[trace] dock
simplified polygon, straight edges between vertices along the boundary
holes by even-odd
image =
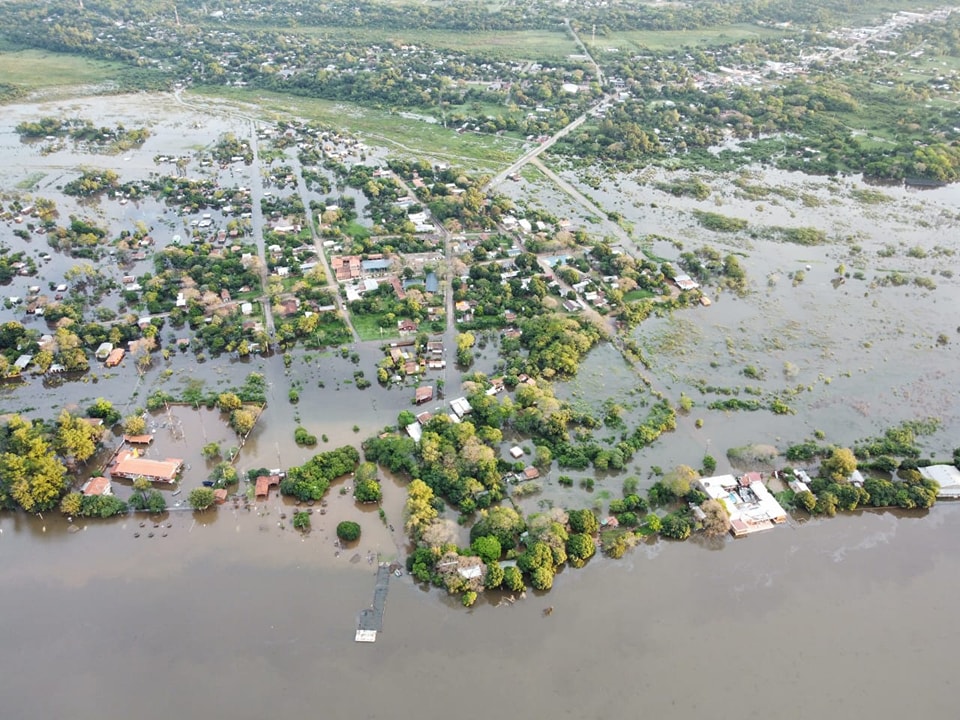
[[[359,614],[357,629],[355,637],[355,642],[366,642],[371,643],[376,641],[377,633],[381,631],[383,626],[383,616],[389,585],[391,569],[389,564],[382,563],[378,566],[372,606],[362,610]]]

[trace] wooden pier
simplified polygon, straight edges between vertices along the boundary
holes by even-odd
[[[389,564],[381,563],[378,567],[374,592],[373,602],[371,606],[362,610],[359,614],[357,629],[355,637],[355,642],[375,642],[377,633],[381,631],[383,626],[383,615],[388,591],[391,572]]]

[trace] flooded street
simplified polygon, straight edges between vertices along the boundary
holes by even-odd
[[[617,562],[596,556],[584,570],[562,570],[551,593],[511,599],[487,592],[470,611],[439,591],[393,577],[382,633],[374,646],[353,643],[358,612],[371,603],[376,561],[402,559],[404,485],[385,477],[383,511],[354,503],[350,477],[337,480],[311,514],[313,530],[304,537],[290,526],[293,504],[276,496],[247,506],[240,498],[205,514],[186,510],[184,500],[214,469],[200,448],[215,441],[225,450],[241,444],[220,412],[177,406],[147,416],[154,439],[147,458],[184,458],[187,471],[169,512],[154,521],[136,516],[101,521],[0,514],[0,627],[8,650],[0,661],[5,718],[204,717],[442,718],[499,714],[537,718],[596,718],[629,713],[668,718],[721,717],[955,717],[953,604],[960,589],[960,504],[940,504],[928,513],[866,512],[782,527],[749,540],[642,544]],[[655,186],[671,175],[659,170],[588,185],[568,170],[564,178],[633,228],[634,237],[662,236],[626,250],[676,262],[680,252],[710,245],[740,258],[750,284],[744,297],[707,285],[712,303],[648,319],[633,332],[649,366],[632,368],[611,343],[591,350],[575,379],[554,385],[557,396],[602,418],[608,399],[622,408],[623,427],[602,426],[594,438],[610,445],[644,420],[654,400],[641,378],[676,405],[684,395],[693,399],[674,431],[636,454],[623,473],[598,473],[596,491],[559,485],[558,475],[595,476],[551,467],[541,492],[519,504],[527,514],[549,506],[581,507],[619,497],[624,478],[636,474],[648,488],[653,471],[716,456],[718,473],[730,471],[726,451],[753,443],[784,448],[820,433],[828,443],[851,444],[907,420],[936,417],[939,429],[917,441],[931,458],[947,457],[960,436],[960,378],[955,371],[960,280],[954,276],[958,191],[884,188],[867,203],[861,179],[828,180],[770,171],[746,184],[776,189],[759,201],[738,195],[737,177],[710,177],[710,199],[674,198]],[[383,352],[378,341],[321,351],[292,349],[288,356],[203,358],[175,351],[141,373],[132,364],[49,380],[28,374],[23,384],[0,386],[0,410],[53,419],[63,407],[84,409],[103,395],[125,414],[144,406],[150,393],[222,392],[239,387],[251,372],[263,374],[267,409],[238,452],[237,471],[298,466],[318,452],[364,441],[411,408],[415,380],[357,390],[358,370],[374,380]],[[162,249],[190,227],[186,218],[156,199],[83,205],[56,193],[84,165],[118,168],[126,181],[169,171],[150,159],[161,153],[194,154],[227,132],[253,132],[255,122],[235,110],[228,116],[166,95],[13,106],[0,131],[1,182],[39,197],[56,194],[62,220],[76,211],[117,229],[145,221]],[[148,111],[152,137],[130,156],[92,156],[66,150],[45,155],[12,130],[17,123],[45,113],[99,117],[109,104],[116,120],[135,126]],[[610,218],[586,218],[576,203],[544,180],[503,185],[515,201],[545,206],[598,236]],[[10,297],[59,283],[76,259],[55,251],[35,276],[16,276],[4,291]],[[762,229],[803,226],[827,232],[829,242],[806,247],[775,240]],[[442,413],[461,392],[461,372],[452,367],[426,374],[424,383],[445,383],[446,397],[422,408]],[[750,220],[750,231],[720,234],[697,224],[695,209]],[[231,187],[258,182],[259,167],[193,171]],[[473,370],[498,373],[498,340],[482,338]],[[124,265],[104,259],[103,272],[114,280],[152,270],[152,259]],[[0,311],[0,321],[21,320],[42,333],[53,327],[12,302]],[[333,529],[340,520],[361,521],[363,536],[348,548],[337,546]],[[765,406],[756,412],[710,409],[712,400],[761,397]],[[23,248],[38,260],[49,251],[47,239],[31,236]],[[313,447],[296,446],[293,435],[299,425],[319,439]],[[508,430],[501,451],[530,442]],[[777,416],[767,408],[774,397],[791,410]],[[167,327],[160,340],[172,349],[178,335]],[[910,281],[897,286],[885,281],[895,271]],[[356,201],[362,216],[364,195],[345,190]],[[129,497],[129,484],[118,483],[118,496]]]
[[[69,537],[41,531],[40,523],[6,515],[0,518],[0,595],[7,652],[0,664],[6,718],[69,716],[79,720],[131,713],[147,719],[203,716],[247,718],[320,712],[326,717],[447,718],[453,712],[472,717],[471,705],[489,702],[489,688],[496,688],[497,704],[521,715],[597,718],[638,706],[659,717],[685,718],[734,706],[742,717],[898,717],[919,712],[938,718],[953,717],[956,631],[949,622],[957,590],[960,505],[940,505],[924,518],[869,513],[780,529],[746,541],[725,541],[722,553],[689,543],[637,548],[621,562],[596,559],[583,571],[563,571],[549,596],[532,596],[508,606],[449,607],[445,595],[412,586],[409,577],[392,580],[383,632],[374,646],[352,642],[357,612],[370,603],[374,572],[364,563],[352,564],[316,538],[274,537],[221,511],[215,522],[194,524],[192,513],[177,514],[168,539],[135,540],[117,524],[99,524]],[[895,677],[898,691],[882,692],[879,684]]]

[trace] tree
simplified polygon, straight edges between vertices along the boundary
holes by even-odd
[[[192,490],[188,497],[188,501],[192,508],[197,511],[203,511],[209,508],[214,502],[214,490],[207,487],[200,487]]]
[[[691,483],[699,477],[699,474],[691,467],[684,465],[679,465],[666,474],[661,482],[664,487],[676,498],[681,498],[690,493]]]
[[[857,468],[857,461],[855,456],[850,448],[835,448],[830,457],[824,460],[821,467],[821,473],[828,477],[836,482],[842,482],[848,479]]]
[[[480,517],[471,529],[471,539],[488,535],[496,537],[500,544],[502,549],[507,550],[514,548],[517,542],[517,537],[524,527],[524,521],[513,508],[498,506],[482,512]]]
[[[81,511],[83,494],[76,492],[71,492],[63,497],[60,504],[60,509],[63,514],[69,516],[78,516]]]
[[[66,469],[56,457],[40,426],[15,414],[9,420],[6,427],[7,436],[4,451],[0,457],[0,502],[10,497],[27,512],[45,512],[56,507],[66,488]]]
[[[123,430],[125,434],[132,435],[140,435],[145,433],[146,429],[146,419],[140,414],[133,414],[123,419]]]
[[[415,478],[408,487],[408,495],[404,512],[406,519],[405,531],[413,538],[419,538],[424,529],[437,517],[438,513],[436,508],[432,504],[434,497],[433,490],[421,480]]]
[[[812,512],[816,504],[817,500],[816,496],[808,490],[805,490],[796,494],[794,499],[797,506],[802,508],[808,512]]]
[[[226,412],[232,412],[238,410],[242,407],[242,401],[234,392],[225,392],[218,395],[217,404],[221,411]]]
[[[357,540],[361,534],[361,528],[358,523],[351,521],[342,521],[337,525],[336,532],[338,538],[343,541],[350,542]]]
[[[567,539],[566,548],[569,562],[571,566],[579,568],[583,566],[589,558],[595,554],[595,544],[591,536],[584,533],[574,533]]]
[[[500,543],[494,536],[483,536],[475,539],[471,544],[471,551],[482,559],[486,564],[496,563],[500,558],[502,551]]]
[[[114,408],[112,403],[103,398],[98,398],[87,410],[87,417],[103,419],[105,425],[109,427],[115,425],[121,418],[121,414]]]
[[[645,519],[645,525],[652,533],[659,533],[662,528],[661,518],[657,514],[649,513]]]
[[[550,547],[545,542],[534,542],[517,560],[517,566],[526,573],[531,574],[537,569],[542,567],[546,567],[552,570],[554,566],[554,561],[553,554]]]
[[[498,562],[487,563],[487,571],[484,580],[484,587],[488,589],[494,589],[498,588],[503,584],[505,576],[504,568],[501,567]]]
[[[102,434],[102,427],[95,426],[85,421],[81,418],[72,416],[67,410],[63,410],[60,414],[55,438],[56,446],[64,456],[74,458],[80,462],[84,462],[95,453]]]
[[[416,422],[416,417],[410,410],[404,410],[399,413],[398,418],[398,427],[404,428]]]
[[[522,572],[515,566],[511,566],[504,568],[504,576],[502,585],[512,592],[521,592],[524,588],[524,581]]]
[[[239,436],[243,437],[250,433],[255,425],[256,421],[256,415],[251,411],[242,409],[238,409],[231,412],[230,425]]]
[[[218,442],[211,442],[203,446],[202,450],[202,454],[204,458],[212,460],[221,457],[221,449]]]
[[[531,574],[531,584],[535,589],[543,591],[551,589],[554,578],[554,570],[548,566],[543,566],[535,569]]]
[[[706,516],[703,521],[703,528],[706,535],[710,537],[719,537],[724,535],[730,531],[731,524],[728,511],[723,503],[718,500],[710,499],[701,504],[700,507]]]
[[[675,513],[671,513],[661,519],[661,528],[660,533],[665,537],[677,540],[684,540],[690,536],[692,529],[689,521],[683,514]]]
[[[359,465],[355,473],[354,497],[358,502],[365,503],[378,503],[382,498],[382,489],[377,477],[377,466],[371,462],[364,462]]]
[[[578,534],[594,535],[599,529],[599,523],[593,511],[586,509],[573,510],[568,513],[568,520],[571,531]]]

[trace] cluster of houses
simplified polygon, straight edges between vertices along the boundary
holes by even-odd
[[[737,478],[731,474],[698,479],[695,485],[710,498],[722,502],[729,514],[732,534],[736,537],[741,537],[768,529],[787,520],[786,512],[764,484],[762,474],[758,472],[749,472]],[[691,507],[696,518],[701,519],[706,516],[698,506]]]

